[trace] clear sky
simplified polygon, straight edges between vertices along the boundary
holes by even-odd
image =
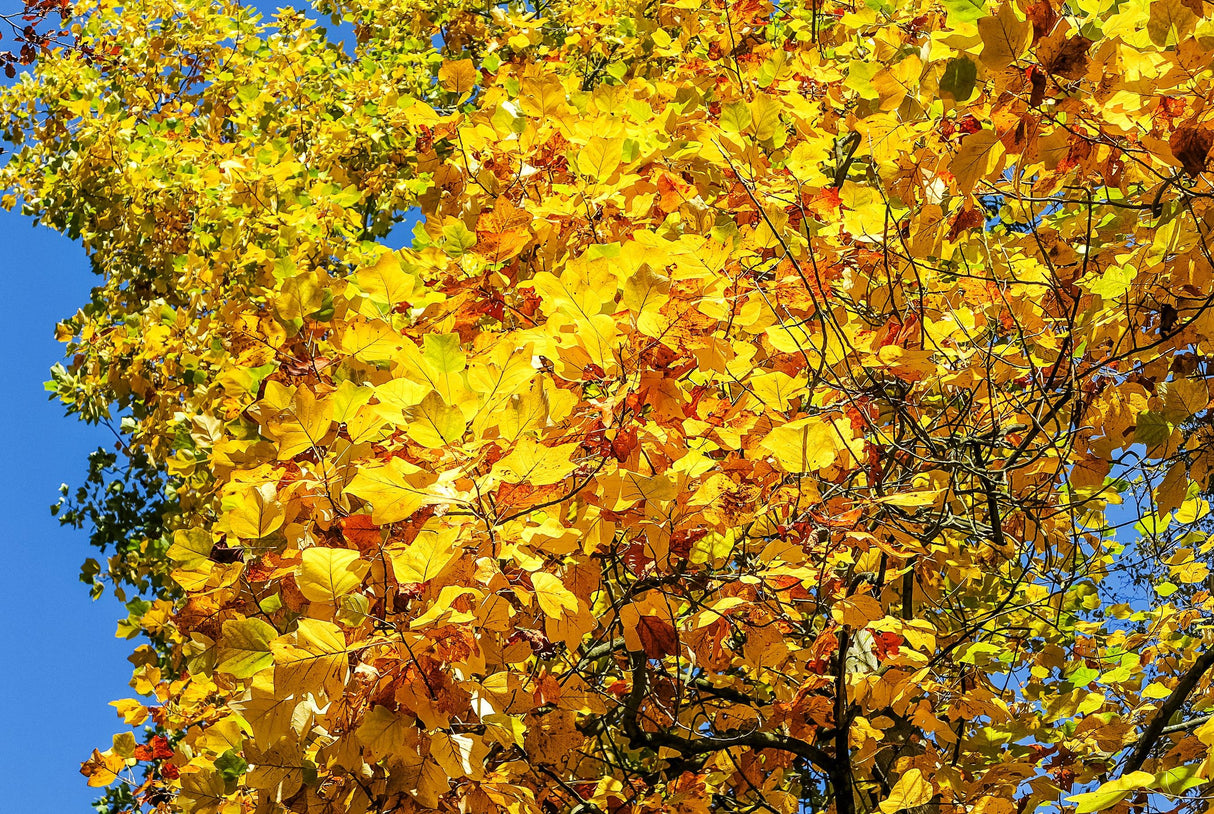
[[[86,812],[97,791],[87,787],[77,768],[95,746],[108,747],[112,733],[125,728],[108,702],[134,694],[127,685],[131,666],[125,659],[134,644],[114,638],[117,617],[124,614],[112,596],[91,602],[85,585],[78,581],[79,566],[91,552],[85,532],[61,528],[49,512],[61,482],[78,484],[84,475],[86,452],[107,441],[108,431],[68,419],[43,390],[49,367],[61,358],[61,346],[53,338],[54,324],[86,302],[93,279],[80,246],[46,228],[35,228],[21,215],[0,211],[0,267],[5,283],[0,302],[0,426],[7,429],[0,457],[0,677],[0,695],[5,707],[0,733],[0,793],[4,810],[16,814]]]
[[[77,770],[94,746],[107,747],[113,733],[125,728],[108,702],[133,694],[127,684],[132,666],[125,660],[134,644],[114,638],[117,619],[125,614],[110,595],[94,603],[78,577],[80,564],[92,553],[85,532],[62,528],[49,512],[61,482],[80,483],[85,472],[85,455],[106,440],[108,432],[68,418],[43,390],[49,367],[62,357],[62,348],[53,338],[54,325],[86,302],[94,279],[81,246],[46,228],[36,228],[22,215],[0,211],[0,271],[5,283],[0,302],[0,426],[7,430],[0,452],[0,697],[4,704],[4,719],[0,727],[0,809],[15,814],[85,812],[97,795]],[[20,0],[0,0],[0,14],[20,10]],[[0,48],[11,46],[10,30],[4,27]]]

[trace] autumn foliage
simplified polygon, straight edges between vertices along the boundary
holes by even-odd
[[[136,697],[115,703],[129,730],[83,764],[111,811],[587,814],[864,812],[1201,811],[1214,767],[1214,635],[1206,515],[1212,465],[1214,6],[1202,0],[917,0],[845,4],[828,0],[561,0],[525,5],[436,0],[323,0],[310,16],[286,9],[271,19],[224,0],[85,0],[72,6],[68,38],[0,99],[13,156],[1,171],[9,205],[82,241],[101,279],[91,302],[59,327],[69,353],[50,386],[73,414],[111,424],[122,440],[67,505],[71,521],[101,529],[107,557],[84,574],[127,600]]]

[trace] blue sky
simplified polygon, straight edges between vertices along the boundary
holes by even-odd
[[[50,366],[62,357],[62,347],[53,338],[54,325],[86,302],[94,280],[81,246],[48,229],[34,228],[28,218],[0,210],[0,269],[5,283],[0,305],[0,423],[8,432],[0,456],[0,681],[6,711],[0,729],[0,799],[6,812],[88,812],[97,790],[89,788],[77,768],[95,746],[107,747],[113,733],[125,728],[108,702],[133,694],[128,685],[131,665],[125,660],[134,643],[115,639],[116,620],[125,613],[112,595],[93,602],[78,577],[81,562],[91,553],[85,532],[62,528],[48,511],[64,481],[77,485],[84,478],[86,453],[106,442],[107,431],[65,417],[61,406],[48,400],[43,388]],[[19,0],[0,0],[0,14],[20,10]],[[10,31],[5,26],[0,47],[11,47]]]
[[[108,747],[111,735],[124,727],[108,702],[133,694],[127,686],[131,665],[125,660],[134,644],[113,637],[121,606],[109,595],[93,603],[78,578],[80,564],[91,552],[85,533],[59,527],[47,508],[57,500],[60,482],[79,483],[84,475],[86,453],[106,441],[107,431],[68,419],[43,390],[49,367],[61,357],[61,347],[53,338],[54,324],[86,302],[93,279],[81,246],[14,213],[0,212],[0,266],[5,284],[0,303],[0,425],[9,430],[0,458],[0,555],[4,583],[0,590],[0,665],[0,696],[6,703],[0,734],[0,796],[9,812],[87,812],[97,790],[88,788],[77,767],[94,746]]]

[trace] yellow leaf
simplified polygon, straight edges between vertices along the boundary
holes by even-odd
[[[1214,719],[1212,719],[1193,730],[1194,735],[1198,738],[1199,741],[1207,746],[1214,746]],[[1165,698],[1171,695],[1171,690],[1165,688],[1161,688],[1153,694],[1149,696],[1145,691],[1144,696],[1156,698]],[[1158,687],[1161,685],[1153,684],[1149,687]]]
[[[513,745],[523,747],[526,730],[524,723],[518,717],[499,713],[482,716],[482,721],[486,726],[486,735],[507,748]]]
[[[391,313],[398,305],[408,302],[413,293],[415,277],[403,271],[401,255],[396,252],[386,252],[374,264],[361,268],[354,276],[357,285],[371,300],[382,307],[382,313]]]
[[[920,769],[912,768],[901,775],[885,800],[878,804],[883,814],[894,814],[899,811],[917,808],[926,805],[931,801],[933,794],[933,789],[929,780],[924,777]]]
[[[780,105],[776,100],[765,94],[758,94],[750,104],[751,124],[756,139],[760,141],[766,141],[773,138],[782,125],[780,119]]]
[[[578,448],[578,444],[568,444],[552,447],[546,447],[531,439],[522,439],[510,454],[494,465],[493,473],[506,483],[520,483],[525,482],[533,486],[543,486],[558,483],[570,474],[577,465],[570,459]]]
[[[1155,775],[1142,771],[1136,771],[1102,784],[1096,791],[1070,796],[1066,801],[1076,803],[1076,814],[1090,814],[1110,808],[1120,802],[1132,791],[1143,788],[1151,788],[1155,781]]]
[[[749,108],[744,102],[735,102],[723,107],[719,121],[721,127],[725,132],[736,133],[744,132],[750,125],[752,121],[751,113]]]
[[[1175,513],[1175,519],[1180,523],[1185,524],[1192,523],[1204,517],[1210,512],[1209,502],[1202,498],[1194,496],[1194,497],[1186,499]]]
[[[889,228],[890,219],[885,201],[876,190],[851,181],[846,181],[840,191],[840,199],[845,208],[843,215],[844,229],[858,237],[881,237]]]
[[[173,542],[167,552],[168,557],[177,562],[185,562],[198,559],[206,559],[210,557],[214,544],[210,533],[203,529],[176,530],[173,534]]]
[[[404,756],[413,750],[412,746],[416,738],[416,722],[412,717],[392,712],[388,707],[377,705],[363,717],[363,721],[356,730],[357,739],[379,757],[392,756]]]
[[[459,550],[455,547],[459,529],[447,527],[437,530],[427,526],[422,528],[413,542],[404,551],[396,550],[389,552],[394,574],[400,583],[423,583],[436,578],[455,556]]]
[[[606,139],[595,135],[577,154],[577,168],[585,176],[596,181],[607,182],[619,166],[622,159],[622,141],[618,139]]]
[[[137,699],[121,699],[123,700],[113,701],[110,705],[115,707],[119,716],[123,719],[124,723],[133,726],[140,726],[149,717],[149,708]]]
[[[845,439],[840,438],[838,425],[816,416],[812,416],[788,422],[774,429],[762,440],[761,446],[770,451],[785,471],[796,473],[823,469],[832,465],[845,445]]]
[[[343,549],[312,547],[303,552],[297,576],[298,587],[305,597],[314,602],[332,603],[357,587],[362,581],[370,564],[361,560],[358,551]]]
[[[870,595],[855,595],[836,602],[831,608],[832,617],[838,622],[854,629],[861,629],[866,627],[872,622],[883,617],[884,612],[879,602]]]
[[[91,758],[82,765],[81,771],[88,776],[87,785],[97,788],[108,786],[118,779],[118,775],[125,767],[125,761],[119,756],[109,751],[103,753],[94,749]]]
[[[411,622],[410,627],[414,629],[429,627],[464,624],[476,618],[474,613],[459,610],[454,607],[455,602],[465,596],[471,595],[476,599],[481,598],[481,592],[473,588],[454,585],[449,585],[442,588],[434,602],[422,615]]]
[[[186,591],[195,592],[204,590],[214,574],[218,566],[212,561],[208,559],[195,559],[184,563],[179,567],[173,569],[170,573],[171,578]]]
[[[553,575],[545,572],[539,572],[532,575],[532,584],[535,590],[535,597],[541,609],[545,615],[554,618],[561,618],[565,612],[576,613],[579,606],[577,597],[567,589],[560,579]]]
[[[263,404],[274,412],[266,418],[266,430],[278,443],[278,460],[290,459],[301,452],[318,449],[330,428],[331,422],[331,406],[322,400],[317,400],[311,390],[305,387],[289,389],[274,381],[267,384],[266,395]]]
[[[478,73],[471,59],[463,59],[456,61],[446,61],[440,66],[438,75],[440,85],[446,90],[462,96],[472,90],[479,77]]]
[[[919,58],[912,54],[904,58],[888,70],[879,72],[873,79],[872,83],[880,98],[880,110],[885,111],[892,111],[897,109],[908,95],[913,99],[917,97],[923,70],[923,64]],[[874,157],[885,154],[891,143],[888,139],[886,145],[873,144],[876,149]],[[864,127],[870,139],[877,132],[877,126]]]
[[[942,494],[943,490],[937,489],[933,490],[926,490],[894,493],[877,499],[882,504],[911,508],[934,505]]]
[[[268,748],[289,733],[292,728],[292,720],[296,707],[304,701],[293,695],[279,695],[275,691],[271,672],[261,672],[252,679],[248,696],[240,701],[233,702],[230,706],[238,712],[252,730],[255,743],[262,749]]]
[[[520,108],[526,115],[543,119],[558,117],[566,110],[566,93],[559,77],[549,72],[540,77],[529,77],[522,80],[519,101]]]
[[[420,350],[410,341],[403,342],[393,364],[405,376],[414,382],[428,384],[448,406],[457,407],[466,400],[468,391],[465,383],[464,370],[466,366],[466,356],[461,347],[459,337],[453,334],[427,334],[423,340],[424,348]],[[381,390],[403,387],[394,381],[376,389]],[[422,397],[408,406],[415,406],[424,400],[424,391]]]
[[[378,526],[406,519],[423,506],[435,502],[434,498],[426,492],[426,486],[434,481],[433,477],[415,465],[398,458],[391,458],[386,465],[368,465],[360,467],[356,475],[345,487],[345,491],[370,503],[372,507],[372,520]]]
[[[439,731],[431,737],[431,755],[448,776],[453,778],[466,777],[474,781],[480,781],[484,776],[484,763],[489,749],[481,738],[470,735],[453,735]]]
[[[324,302],[325,282],[319,272],[297,274],[288,278],[281,285],[280,292],[274,299],[275,308],[280,318],[286,321],[300,319],[319,310]]]
[[[273,483],[268,483],[255,487],[251,487],[236,497],[234,504],[225,516],[228,529],[240,539],[251,540],[264,538],[281,527],[285,519],[284,509],[277,499],[277,491]]]
[[[372,363],[381,363],[392,359],[402,344],[401,336],[388,324],[378,319],[368,322],[358,322],[348,327],[341,336],[340,346],[343,352],[359,360]]]
[[[646,336],[659,337],[670,321],[662,317],[661,310],[669,300],[670,279],[656,272],[647,264],[643,264],[624,279],[622,303],[632,312],[638,330]]]
[[[979,180],[991,173],[1004,153],[1004,149],[998,135],[993,130],[983,129],[966,136],[962,142],[961,147],[950,163],[949,169],[956,179],[959,190],[964,194],[972,191]]]
[[[219,771],[208,767],[188,766],[186,771],[180,773],[181,794],[179,799],[185,803],[185,809],[200,814],[215,813],[227,797],[225,779]]]
[[[262,790],[273,799],[289,799],[302,787],[302,778],[311,765],[303,755],[298,741],[292,737],[283,737],[268,748],[259,743],[255,746],[246,742],[243,752],[252,769],[245,775],[244,781],[250,788]]]
[[[344,684],[349,665],[345,639],[340,627],[330,622],[303,617],[299,622],[296,633],[273,640],[271,644],[274,662],[274,688],[282,695],[291,694],[302,697],[304,693],[324,691],[331,698],[339,694]]]
[[[466,423],[461,411],[455,407],[449,406],[437,392],[431,392],[422,400],[421,404],[408,411],[409,422],[406,430],[410,438],[427,448],[436,449],[452,445],[458,442],[464,434]]]

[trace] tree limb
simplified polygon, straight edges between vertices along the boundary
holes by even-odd
[[[1121,776],[1140,769],[1159,740],[1168,728],[1167,724],[1171,717],[1180,709],[1206,672],[1214,665],[1214,646],[1202,654],[1179,681],[1172,693],[1157,710],[1122,768]]]

